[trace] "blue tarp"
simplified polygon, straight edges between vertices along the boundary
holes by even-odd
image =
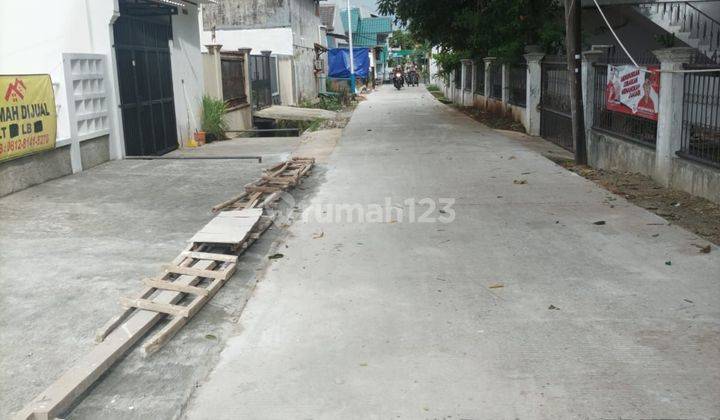
[[[348,48],[333,48],[328,51],[329,70],[328,77],[337,78],[350,78],[350,60]],[[369,48],[353,48],[353,53],[355,72],[356,77],[366,78],[368,77],[370,61],[369,54]]]

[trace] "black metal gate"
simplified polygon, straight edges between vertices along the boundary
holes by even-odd
[[[169,44],[172,35],[170,15],[171,9],[151,8],[146,13],[135,4],[124,6],[121,2],[121,15],[113,26],[120,95],[120,103],[126,150],[126,155],[162,155],[178,147],[174,104]]]
[[[564,57],[546,57],[541,64],[541,88],[540,111],[540,133],[542,137],[570,151],[574,151],[570,99],[570,95],[567,65]]]
[[[271,76],[270,55],[250,55],[249,67],[251,78],[251,85],[252,105],[253,109],[258,110],[272,105],[272,95]]]

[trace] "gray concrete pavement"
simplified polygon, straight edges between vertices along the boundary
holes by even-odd
[[[410,223],[393,219],[384,223],[324,222],[313,217],[293,224],[282,248],[283,258],[274,261],[249,301],[208,380],[199,383],[184,415],[189,419],[386,418],[541,419],[594,418],[708,418],[720,416],[720,251],[714,246],[710,254],[699,254],[694,244],[705,244],[701,239],[559,167],[519,141],[489,129],[438,102],[419,87],[398,91],[385,87],[360,104],[327,166],[324,180],[300,206],[305,212],[335,204],[359,204],[366,209],[389,198],[395,207],[409,210],[404,200],[453,198],[456,217],[452,223]],[[435,210],[431,217],[448,216]]]
[[[270,166],[301,145],[301,139],[295,137],[291,142],[266,139],[266,148],[261,147],[262,139],[252,139],[251,150],[264,156],[263,164],[242,160],[201,160],[113,161],[76,175],[58,179],[0,198],[0,385],[0,418],[7,419],[48,386],[93,346],[94,331],[122,310],[117,298],[137,294],[142,287],[141,279],[155,275],[183,249],[192,235],[212,218],[211,207],[238,194],[243,185],[259,177],[263,168]],[[113,368],[66,417],[74,419],[123,419],[172,418],[180,412],[194,386],[209,373],[258,276],[267,264],[266,253],[278,236],[275,228],[262,237],[242,258],[242,267],[210,303],[159,352],[144,360],[136,350]],[[228,152],[236,154],[246,153],[248,145],[241,143]],[[195,154],[213,155],[212,147],[196,149]]]

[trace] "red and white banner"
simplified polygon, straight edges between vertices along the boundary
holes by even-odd
[[[607,110],[629,114],[657,121],[658,117],[659,103],[660,75],[658,67],[638,68],[632,65],[608,65],[607,75],[606,98]]]

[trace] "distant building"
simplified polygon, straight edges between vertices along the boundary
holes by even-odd
[[[341,42],[347,42],[348,37],[345,32],[345,23],[341,18],[340,9],[336,4],[324,1],[320,2],[320,13],[321,23],[326,29],[327,44],[328,48],[335,48],[339,46]]]
[[[274,101],[287,105],[297,104],[301,99],[314,99],[320,90],[323,71],[322,64],[322,55],[327,43],[324,28],[321,23],[319,2],[314,0],[256,1],[251,2],[243,0],[217,0],[212,4],[208,4],[202,7],[202,40],[204,45],[221,44],[223,51],[236,51],[240,49],[251,48],[250,55],[260,55],[264,51],[269,51],[272,58],[271,65],[273,96]],[[251,80],[255,76],[251,67]]]
[[[363,8],[352,8],[350,14],[350,22],[352,30],[353,47],[366,47],[372,50],[371,63],[376,79],[385,79],[387,74],[387,62],[389,46],[388,39],[393,30],[392,18],[388,17],[380,17],[374,14],[368,12]],[[341,19],[347,28],[348,15],[346,8],[341,13]],[[347,46],[346,42],[340,46]]]

